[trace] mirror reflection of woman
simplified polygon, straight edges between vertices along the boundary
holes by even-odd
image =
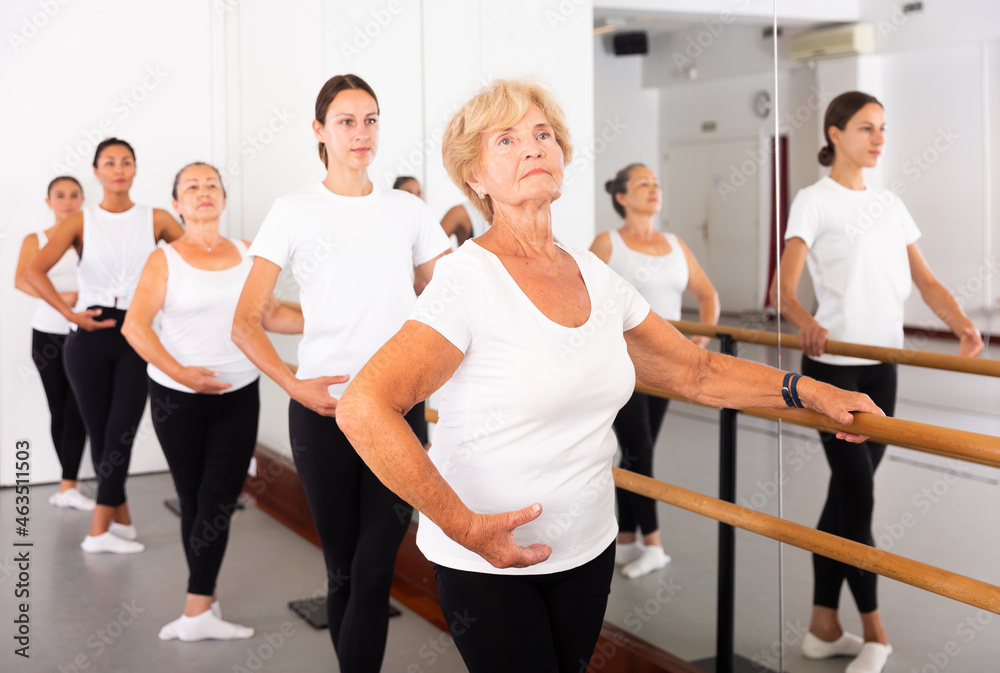
[[[217,596],[217,581],[228,541],[231,520],[256,444],[259,411],[258,370],[233,344],[230,335],[235,307],[252,264],[245,241],[227,239],[220,234],[219,219],[226,205],[225,189],[217,169],[198,161],[181,169],[173,182],[173,205],[185,225],[184,236],[150,254],[121,331],[130,344],[147,363],[149,394],[153,408],[172,410],[169,414],[152,414],[153,424],[180,499],[182,543],[189,571],[184,614],[159,630],[160,639],[190,641],[252,638],[254,629],[223,620]],[[291,334],[302,333],[302,313],[271,300],[261,321],[272,332]],[[151,325],[158,313],[161,317],[159,337]]]
[[[74,325],[65,348],[65,367],[90,439],[98,485],[96,503],[89,532],[80,546],[88,553],[137,553],[144,550],[130,515],[125,490],[132,448],[147,396],[145,364],[121,335],[121,327],[145,262],[159,241],[171,242],[183,235],[183,229],[166,211],[132,203],[129,192],[136,174],[136,158],[132,145],[118,138],[109,138],[98,144],[93,163],[94,173],[103,186],[103,201],[67,218],[28,266],[26,278],[40,296]],[[72,247],[80,257],[77,273],[79,295],[75,309],[68,308],[46,275]]]
[[[674,234],[661,232],[654,225],[662,206],[663,194],[654,171],[641,164],[629,164],[604,185],[611,197],[613,209],[625,220],[622,228],[598,234],[590,250],[634,286],[649,303],[653,311],[667,320],[679,320],[681,316],[681,298],[685,291],[691,292],[699,305],[699,318],[702,323],[717,324],[720,310],[718,295],[711,281],[685,243]],[[655,500],[621,489],[616,489],[619,527],[615,560],[626,577],[634,579],[665,567],[671,558],[663,550]],[[649,477],[653,477],[653,454],[656,441],[668,404],[668,400],[635,392],[616,417],[614,427],[622,452],[621,467]],[[695,336],[690,339],[703,348],[709,341],[708,337]],[[642,530],[642,540],[637,539],[637,530]]]
[[[336,423],[337,401],[347,382],[404,322],[415,301],[414,274],[429,280],[438,258],[449,250],[449,242],[421,199],[373,184],[367,173],[377,151],[379,136],[379,104],[371,87],[357,75],[337,75],[325,83],[317,98],[312,126],[326,172],[324,180],[274,203],[249,250],[255,258],[234,317],[233,339],[249,358],[290,395],[289,428],[292,453],[322,546],[328,576],[327,611],[330,634],[342,672],[377,671],[382,664],[388,627],[388,602],[397,551],[409,525],[412,509],[382,484],[363,463]],[[294,375],[261,329],[260,318],[282,269],[289,267],[299,286],[305,324]],[[409,425],[427,441],[423,401],[406,410]]]
[[[50,432],[62,470],[59,490],[49,498],[50,504],[58,507],[89,511],[94,509],[96,501],[83,495],[77,488],[77,481],[86,441],[86,430],[64,368],[63,355],[70,324],[60,313],[43,301],[38,301],[32,320],[32,357],[39,374],[50,412]],[[56,219],[51,227],[26,236],[22,242],[15,277],[15,287],[33,297],[39,296],[24,276],[31,261],[66,219],[80,212],[84,199],[82,187],[75,177],[61,176],[52,180],[48,187],[46,202]],[[69,249],[47,274],[67,307],[75,306],[77,299],[76,269],[78,258],[75,250]]]
[[[831,167],[830,175],[798,193],[790,210],[785,249],[780,264],[781,313],[798,328],[803,350],[802,374],[837,386],[866,393],[889,417],[894,413],[897,378],[896,365],[825,353],[827,339],[897,348],[904,346],[903,304],[915,284],[926,304],[946,323],[959,340],[959,355],[976,356],[984,349],[981,335],[946,288],[935,278],[916,243],[921,233],[900,199],[892,191],[867,187],[863,169],[876,167],[886,143],[885,109],[873,96],[857,91],[842,94],[829,103],[823,124],[827,145],[819,152],[819,163]],[[814,554],[814,604],[809,630],[802,644],[806,658],[855,657],[846,669],[850,673],[879,673],[892,650],[877,606],[876,575]],[[832,474],[827,498],[817,529],[874,546],[871,526],[874,497],[874,473],[884,454],[886,445],[870,441],[856,446],[825,433],[820,434]],[[840,592],[846,580],[861,615],[863,637],[845,633],[838,618]],[[808,265],[819,305],[815,317],[803,307],[796,294],[803,267]]]

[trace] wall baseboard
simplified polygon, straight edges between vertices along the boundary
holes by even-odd
[[[319,547],[319,539],[311,518],[309,507],[292,459],[258,443],[256,451],[257,476],[247,478],[243,490],[244,495],[255,501],[257,507]],[[704,673],[700,669],[612,624],[605,622],[588,673]],[[391,595],[402,604],[442,630],[447,631],[448,627],[437,600],[437,589],[433,568],[416,546],[416,522],[413,522],[399,550]]]

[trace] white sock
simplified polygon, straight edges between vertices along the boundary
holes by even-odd
[[[182,616],[178,628],[178,636],[180,640],[187,642],[206,640],[231,640],[252,638],[255,629],[241,625],[224,621],[214,616],[210,609],[194,617]]]
[[[639,558],[625,565],[623,569],[623,574],[630,579],[635,579],[649,574],[650,573],[663,568],[670,562],[670,558],[659,545],[653,545],[644,547]]]
[[[164,641],[177,639],[179,636],[179,627],[183,616],[182,616],[163,626],[159,632],[159,639],[164,640]]]
[[[615,565],[625,565],[634,561],[640,557],[644,548],[640,540],[636,540],[631,543],[620,543],[616,544],[615,557]]]
[[[81,544],[81,548],[88,553],[112,553],[125,554],[138,553],[144,551],[145,547],[140,543],[123,539],[108,531],[98,536],[93,536],[87,535]]]
[[[127,525],[112,521],[109,527],[109,532],[123,539],[133,541],[137,540],[137,530],[134,524],[129,524]]]
[[[159,633],[160,640],[173,640],[179,638],[179,630],[183,615],[162,627]],[[217,599],[211,603],[210,611],[217,619],[221,620],[222,616],[221,607]]]

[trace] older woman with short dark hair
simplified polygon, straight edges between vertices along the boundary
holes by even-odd
[[[338,423],[360,455],[383,482],[422,513],[417,544],[435,565],[441,606],[445,617],[462,616],[451,632],[470,671],[580,671],[589,661],[601,629],[612,577],[616,533],[612,468],[616,445],[611,423],[639,380],[710,405],[734,407],[779,407],[798,402],[848,424],[852,411],[879,412],[868,397],[698,348],[652,311],[636,290],[589,252],[569,249],[553,241],[550,206],[561,194],[564,164],[573,154],[563,112],[547,91],[531,82],[499,80],[472,98],[449,122],[442,145],[448,174],[493,224],[486,233],[439,262],[434,276],[402,329],[377,352],[344,393],[337,410]],[[427,453],[404,420],[405,411],[441,388],[440,417],[431,450]]]

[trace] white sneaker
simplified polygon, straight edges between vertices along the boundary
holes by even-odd
[[[54,506],[62,508],[74,509],[84,511],[93,511],[96,504],[94,500],[87,497],[78,491],[75,486],[65,491],[53,494],[49,499],[49,503]]]
[[[112,521],[109,528],[109,532],[122,539],[132,541],[137,540],[137,530],[134,524],[125,525]]]
[[[808,631],[802,642],[802,651],[805,658],[814,660],[825,659],[840,656],[857,656],[862,650],[863,640],[858,636],[845,631],[836,641],[825,641]]]
[[[860,652],[856,658],[846,667],[845,673],[881,673],[893,649],[891,645],[885,645],[875,642],[865,642],[862,647]]]
[[[128,554],[139,553],[145,550],[144,545],[138,542],[123,539],[115,535],[109,531],[97,536],[93,536],[87,535],[81,544],[81,548],[88,553],[105,553]]]

